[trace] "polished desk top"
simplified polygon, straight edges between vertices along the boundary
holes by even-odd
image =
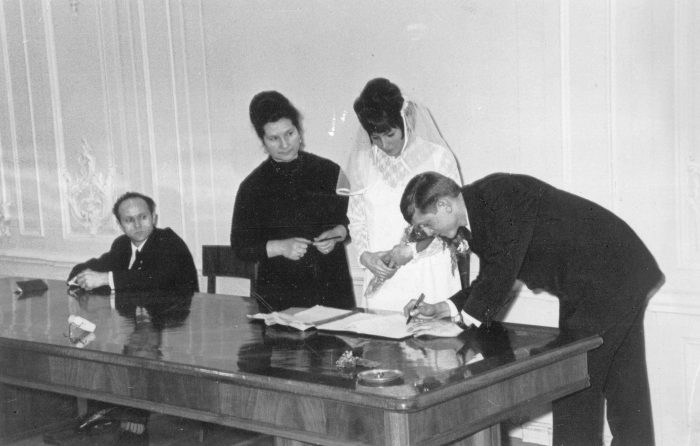
[[[498,323],[489,329],[469,330],[456,338],[423,338],[398,341],[347,334],[290,331],[284,328],[266,327],[259,321],[252,322],[245,315],[257,313],[257,305],[251,299],[226,295],[161,293],[103,294],[70,292],[63,281],[47,281],[49,289],[41,294],[25,296],[15,294],[17,278],[1,278],[0,283],[0,345],[13,345],[66,357],[86,358],[96,361],[133,365],[144,368],[174,370],[255,387],[299,393],[394,410],[415,410],[487,385],[504,376],[527,371],[595,347],[601,342],[598,337],[580,333],[560,333],[558,329]],[[346,350],[371,362],[378,368],[399,369],[404,375],[403,383],[382,387],[366,386],[357,381],[357,373],[367,368],[339,369],[335,362]],[[69,331],[68,318],[71,314],[80,316],[96,324],[94,339],[82,346]],[[479,353],[484,360],[472,361]]]

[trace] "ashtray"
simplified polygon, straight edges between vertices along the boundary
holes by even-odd
[[[392,369],[372,369],[370,370],[364,371],[357,374],[357,378],[360,383],[369,386],[384,386],[395,385],[403,383],[403,371]]]

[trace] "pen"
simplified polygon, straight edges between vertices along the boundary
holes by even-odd
[[[340,239],[343,237],[341,236],[332,236],[334,237],[329,237],[318,240],[317,239],[314,243],[324,242],[327,241],[331,240]]]
[[[421,293],[419,297],[411,310],[412,313],[412,311],[417,309],[423,301],[425,297],[425,293]],[[410,312],[406,322],[407,326],[409,324],[412,318],[412,316]]]

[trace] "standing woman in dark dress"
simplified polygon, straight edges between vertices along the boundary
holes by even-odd
[[[240,184],[234,208],[231,235],[231,246],[241,260],[259,262],[256,297],[261,311],[266,312],[282,310],[292,306],[309,307],[317,304],[340,308],[353,308],[355,304],[344,241],[347,237],[347,197],[339,196],[335,192],[340,167],[328,160],[304,151],[299,111],[281,94],[275,91],[264,91],[254,96],[249,107],[250,119],[269,157]]]

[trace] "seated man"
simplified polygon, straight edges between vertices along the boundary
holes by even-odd
[[[197,272],[191,255],[187,246],[182,239],[169,228],[162,229],[156,228],[157,218],[154,201],[149,197],[136,192],[128,192],[118,198],[113,208],[113,212],[124,234],[116,238],[109,251],[98,258],[91,259],[74,267],[68,277],[69,284],[78,286],[87,290],[108,286],[114,290],[126,291],[164,289],[174,289],[198,291],[198,281]]]
[[[154,201],[149,197],[136,192],[127,192],[115,201],[113,212],[124,234],[115,239],[109,251],[98,258],[91,259],[74,267],[68,277],[68,284],[90,290],[108,287],[112,290],[124,291],[172,290],[198,292],[198,277],[191,253],[183,240],[169,228],[156,228],[157,218]],[[79,420],[78,432],[86,432],[98,425],[120,423],[119,444],[147,444],[146,426],[149,411],[108,405],[90,400],[88,414]],[[48,435],[44,441],[55,444],[61,435]]]

